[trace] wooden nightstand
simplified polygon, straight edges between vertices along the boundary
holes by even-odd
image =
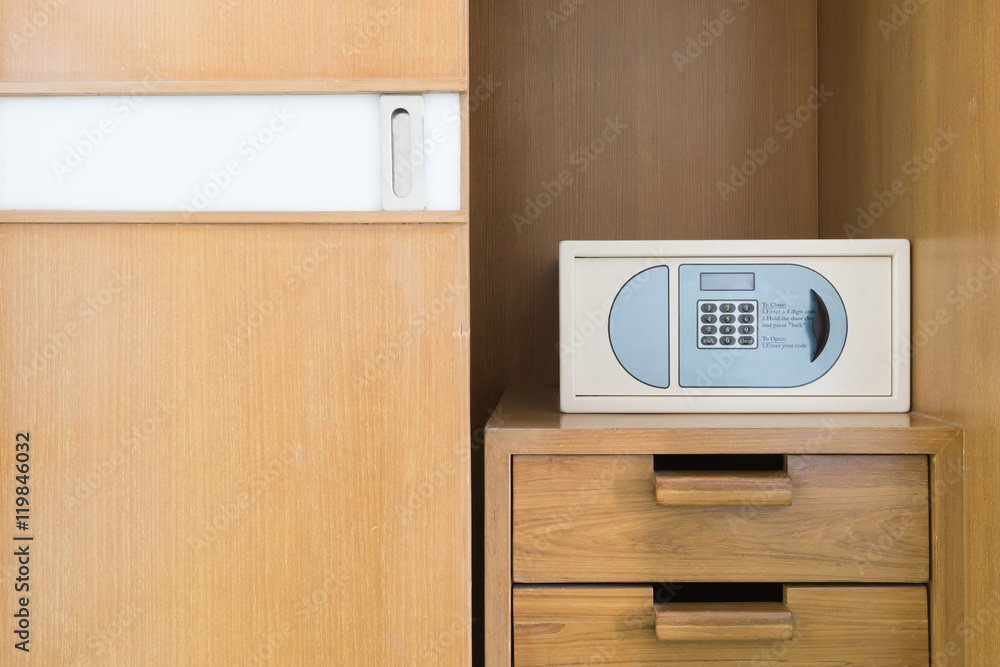
[[[508,390],[486,428],[486,663],[488,667],[560,665],[783,665],[824,664],[876,666],[923,665],[964,665],[963,440],[961,427],[917,414],[720,415],[648,415],[560,414],[555,388],[515,387]]]

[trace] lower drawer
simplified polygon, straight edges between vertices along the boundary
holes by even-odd
[[[927,593],[924,586],[785,586],[785,603],[696,605],[691,603],[655,605],[651,586],[579,586],[515,586],[513,593],[514,666],[523,667],[574,665],[685,665],[691,667],[745,667],[753,665],[795,665],[799,667],[890,667],[927,665],[929,659]]]

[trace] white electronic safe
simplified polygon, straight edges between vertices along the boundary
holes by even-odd
[[[561,409],[565,412],[902,412],[910,408],[910,277],[908,240],[663,241],[565,241],[560,244],[560,331]]]

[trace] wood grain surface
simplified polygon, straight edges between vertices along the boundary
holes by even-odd
[[[515,454],[813,454],[937,454],[961,436],[961,429],[956,425],[919,414],[631,414],[563,414],[558,411],[558,388],[517,386],[507,390],[491,421],[490,434],[509,452]]]
[[[658,507],[654,487],[653,456],[514,456],[512,466],[512,570],[515,583],[709,581],[742,582],[879,582],[924,583],[929,574],[928,466],[925,456],[788,456],[787,469],[793,485],[792,502],[789,507],[770,507],[749,503],[741,507]]]
[[[656,471],[654,480],[656,501],[659,506],[706,506],[710,507],[755,505],[759,507],[768,506],[788,506],[792,503],[793,483],[787,473],[759,471],[725,472],[677,471]]]
[[[615,586],[537,587],[519,586],[514,589],[514,650],[516,667],[548,667],[597,664],[622,667],[638,665],[684,665],[688,667],[739,667],[749,665],[793,665],[797,667],[890,667],[928,665],[926,589],[922,586],[890,587],[828,587],[786,586],[786,604],[793,617],[793,632],[791,640],[767,642],[721,642],[657,641],[654,623],[654,596],[650,586]]]
[[[166,80],[148,81],[0,81],[0,96],[59,96],[104,95],[124,96],[139,95],[171,95],[310,94],[439,92],[459,92],[467,90],[467,78],[396,78],[342,79],[297,78],[290,79],[201,80],[189,81]]]
[[[819,0],[819,76],[836,94],[820,117],[820,229],[822,237],[905,237],[912,241],[913,283],[912,395],[914,409],[962,424],[965,432],[965,513],[967,529],[968,608],[948,610],[949,643],[933,648],[938,664],[992,667],[1000,654],[1000,526],[1000,402],[996,401],[1000,384],[1000,328],[996,327],[1000,303],[1000,122],[996,109],[1000,106],[1000,61],[992,55],[1000,51],[1000,4],[973,1],[901,3],[894,0]],[[951,483],[946,503],[963,494],[961,484]],[[942,527],[955,525],[943,515]]]
[[[734,602],[730,603],[671,603],[654,604],[655,631],[657,640],[670,642],[687,641],[713,642],[752,641],[786,641],[793,637],[793,620],[792,613],[785,604],[778,602]]]
[[[31,462],[31,654],[15,653],[6,622],[0,665],[356,665],[470,665],[467,230],[464,225],[0,225],[0,423],[3,429],[1,499],[11,508],[15,433],[30,432]],[[13,618],[13,558],[1,558],[4,618]]]
[[[106,0],[99,2],[4,0],[0,14],[0,79],[7,84],[6,91],[17,90],[13,83],[60,82],[171,82],[216,81],[230,88],[238,81],[317,79],[466,79],[467,70],[467,0],[352,0],[337,2],[282,0],[171,0],[154,4],[139,0]]]
[[[931,504],[932,568],[930,583],[931,643],[932,651],[938,663],[946,662],[953,667],[962,667],[966,664],[968,644],[976,637],[968,628],[982,627],[978,617],[972,622],[978,625],[969,626],[965,608],[968,598],[967,550],[966,543],[966,509],[964,437],[958,436],[951,444],[930,460],[930,500]]]
[[[485,438],[485,456],[486,460],[485,481],[486,506],[485,529],[487,536],[484,555],[485,585],[483,596],[484,611],[483,635],[485,664],[510,666],[511,662],[511,495],[511,457],[488,433]]]

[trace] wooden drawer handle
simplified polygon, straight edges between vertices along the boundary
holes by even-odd
[[[654,605],[655,625],[657,641],[778,641],[791,639],[793,635],[793,625],[792,612],[781,602],[744,602],[740,603],[682,603]]]
[[[694,472],[667,471],[655,473],[655,488],[657,504],[664,506],[752,506],[756,507],[779,506],[790,506],[792,502],[792,482],[788,473],[763,471],[723,472]]]

